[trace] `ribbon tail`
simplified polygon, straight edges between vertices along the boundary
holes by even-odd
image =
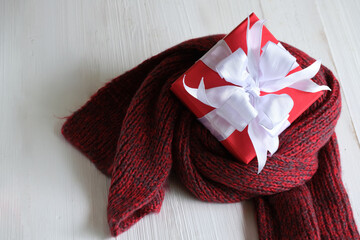
[[[206,95],[206,91],[203,78],[202,77],[198,87],[199,88],[192,88],[186,85],[185,80],[186,75],[184,75],[183,80],[183,85],[186,91],[193,97],[197,99],[203,103],[209,106],[213,107],[217,107],[217,106],[211,103],[208,99]]]
[[[331,91],[331,90],[328,86],[324,85],[319,85],[314,82],[310,79],[306,79],[299,81],[287,87],[299,90],[306,92],[312,92],[310,93],[316,92],[323,91],[321,90],[326,90]]]
[[[265,144],[266,148],[269,152],[268,156],[272,156],[277,150],[279,146],[279,137],[277,136],[273,136],[275,137],[271,137],[271,141],[270,141],[266,143]]]
[[[331,90],[328,86],[324,85],[319,85],[312,81],[311,78],[313,78],[317,73],[320,69],[321,65],[321,62],[322,61],[318,60],[306,68],[287,77],[285,77],[285,80],[292,80],[288,78],[302,79],[296,81],[292,84],[288,86],[288,87],[296,89],[307,92],[317,92],[323,90],[327,90],[331,91]]]
[[[192,88],[186,85],[185,81],[186,75],[187,74],[184,74],[183,79],[183,86],[185,89],[192,97],[197,98],[197,94],[198,90],[197,88]]]
[[[204,81],[204,78],[202,77],[198,87],[197,95],[197,99],[206,104],[213,107],[217,107],[208,100],[206,93]]]
[[[323,90],[331,90],[328,86],[325,85],[319,86],[310,79],[315,76],[319,70],[321,66],[321,61],[318,60],[306,68],[280,79],[276,80],[261,82],[260,87],[261,90],[267,92],[275,92],[287,87],[288,87],[308,92],[317,92]]]
[[[258,169],[257,174],[259,174],[265,166],[267,158],[267,150],[263,141],[265,133],[260,125],[255,120],[249,124],[248,129],[248,133],[251,140],[257,156],[258,165]]]

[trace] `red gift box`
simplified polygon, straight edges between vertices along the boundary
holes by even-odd
[[[235,130],[231,135],[221,142],[235,157],[247,164],[256,156],[255,150],[251,141],[246,127],[242,132]],[[194,88],[198,87],[202,78],[206,79],[206,88],[210,88],[228,85],[230,84],[218,75],[218,73],[207,66],[203,61],[199,60],[189,69],[184,73],[186,76],[186,85]],[[288,121],[291,123],[324,93],[322,91],[310,93],[287,87],[271,94],[281,94],[285,93],[291,97],[294,103],[293,107],[289,114]],[[171,89],[182,102],[195,114],[198,119],[209,113],[213,108],[203,103],[192,96],[186,91],[183,85],[183,80],[184,74],[172,84]],[[247,48],[246,35],[248,20],[246,19],[231,32],[227,35],[223,39],[229,47],[232,52],[233,52],[240,48],[247,54]],[[264,25],[262,33],[261,49],[269,41],[278,44],[279,42],[269,31]],[[249,17],[250,23],[250,27],[259,20],[253,12]],[[299,66],[289,72],[289,74],[299,71],[303,68]],[[260,96],[268,94],[264,92],[260,92]]]

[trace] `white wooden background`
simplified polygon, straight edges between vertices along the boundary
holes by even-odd
[[[360,226],[360,147],[360,113],[357,106],[360,101],[360,26],[360,0],[339,1],[333,0],[283,0],[255,0],[217,0],[160,0],[156,1],[126,0],[0,0],[0,239],[101,239],[110,238],[106,218],[106,210],[109,181],[81,154],[65,141],[60,132],[64,117],[84,104],[95,91],[114,77],[135,66],[143,60],[173,45],[190,38],[219,33],[227,33],[253,11],[260,17],[267,19],[267,26],[277,38],[287,42],[322,60],[325,65],[332,69],[341,82],[343,99],[342,114],[336,130],[341,150],[343,181],[348,192],[358,226]],[[192,197],[180,184],[172,180],[160,213],[147,216],[117,239],[257,239],[257,232],[252,202],[232,204],[214,204],[201,202]]]

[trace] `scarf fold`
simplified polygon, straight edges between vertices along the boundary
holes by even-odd
[[[333,91],[326,92],[287,129],[280,136],[280,143],[278,151],[268,159],[264,170],[258,176],[256,160],[247,165],[237,160],[198,122],[196,118],[169,90],[172,83],[225,35],[213,35],[184,42],[165,51],[145,61],[138,66],[111,81],[102,88],[82,107],[67,119],[62,129],[65,138],[87,156],[99,170],[111,178],[111,186],[109,191],[108,218],[111,233],[114,237],[125,231],[144,216],[153,212],[159,212],[164,198],[164,186],[172,170],[193,195],[203,201],[227,203],[250,199],[255,201],[259,235],[260,239],[360,239],[347,194],[341,180],[339,152],[334,131],[341,109],[341,104],[339,84],[329,69],[323,66],[313,80],[320,85],[328,85]],[[304,53],[286,43],[282,43],[289,52],[296,57],[300,67],[306,67],[315,61]]]

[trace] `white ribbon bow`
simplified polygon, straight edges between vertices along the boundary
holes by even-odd
[[[278,149],[279,143],[278,135],[290,125],[288,118],[294,103],[291,97],[286,94],[267,94],[260,97],[260,91],[267,92],[275,92],[286,87],[292,88],[307,92],[317,92],[323,90],[331,90],[327,85],[319,86],[311,80],[319,70],[321,62],[317,61],[305,69],[286,76],[290,71],[298,66],[295,58],[279,44],[268,41],[262,49],[262,54],[260,54],[263,20],[259,20],[250,28],[250,21],[248,17],[247,34],[247,56],[241,47],[232,53],[225,41],[221,40],[201,58],[204,63],[215,71],[228,82],[234,84],[206,89],[202,78],[197,89],[189,87],[185,84],[185,74],[183,78],[184,88],[188,93],[203,103],[216,109],[199,119],[220,142],[230,136],[235,130],[242,131],[248,126],[248,133],[254,147],[258,161],[258,174],[265,166],[268,150],[271,155]]]

